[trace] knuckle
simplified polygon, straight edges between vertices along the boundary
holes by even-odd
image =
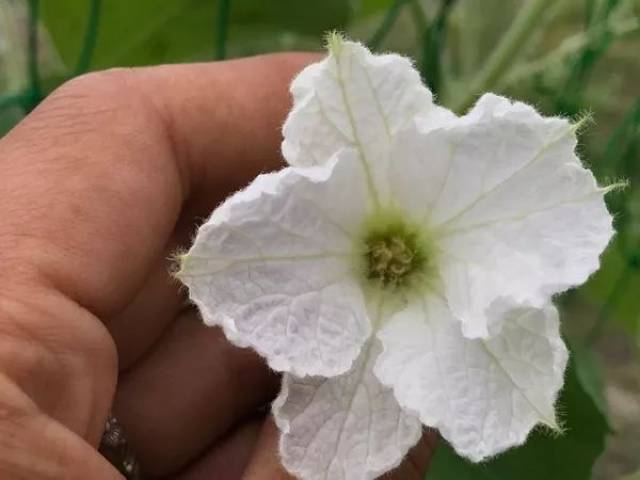
[[[51,475],[58,469],[46,460],[46,452],[35,453],[36,445],[34,437],[33,425],[40,414],[35,406],[25,394],[9,379],[4,375],[0,373],[0,478],[7,479],[47,478],[56,478]]]
[[[75,478],[87,478],[78,474],[77,449],[72,443],[67,441],[61,430],[63,428],[40,413],[36,411],[25,414],[14,414],[10,417],[0,417],[0,478],[8,480],[59,480]]]
[[[109,391],[113,386],[117,369],[117,354],[111,337],[99,320],[69,301],[60,301],[57,296],[41,292],[37,296],[46,299],[46,304],[39,304],[37,300],[19,301],[15,298],[0,297],[0,374],[14,382],[28,398],[32,398],[45,413],[56,416],[71,403],[80,404],[85,401],[85,393],[77,390],[77,385],[90,386],[99,381]],[[57,386],[51,390],[51,385]]]
[[[113,165],[140,163],[139,159],[130,154],[131,149],[145,150],[163,141],[164,126],[145,87],[140,70],[132,68],[118,68],[85,74],[67,81],[51,93],[15,130],[14,141],[6,142],[7,150],[13,158],[27,158],[32,159],[27,168],[16,166],[25,163],[13,160],[16,177],[26,178],[36,170],[50,172],[60,178],[65,177],[69,180],[58,184],[42,185],[49,192],[60,190],[60,185],[81,189],[82,185],[77,180],[82,174],[105,175],[103,184],[106,189],[122,180],[122,171]],[[95,148],[100,148],[99,154],[93,154]],[[29,138],[29,142],[24,141],[25,136]]]
[[[30,120],[31,127],[39,125],[50,135],[76,136],[85,133],[94,133],[100,131],[119,131],[125,124],[134,127],[148,120],[148,106],[138,82],[139,74],[134,68],[118,68],[85,74],[67,81],[51,93],[37,110]]]
[[[134,70],[129,68],[115,68],[106,70],[87,73],[73,78],[65,82],[50,95],[49,99],[54,100],[60,97],[67,99],[79,98],[85,101],[92,98],[103,100],[106,94],[118,92],[121,95],[117,95],[113,98],[118,100],[122,95],[126,96],[131,86],[132,77],[134,77]]]

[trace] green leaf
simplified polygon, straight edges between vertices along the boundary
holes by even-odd
[[[91,67],[97,69],[119,66],[129,66],[203,60],[214,58],[217,2],[209,0],[111,0],[104,2],[100,13],[97,43]],[[326,0],[312,4],[295,0],[280,0],[276,2],[257,2],[250,0],[234,0],[231,4],[228,46],[234,54],[244,53],[243,45],[248,42],[252,53],[255,49],[255,43],[252,33],[254,27],[262,33],[268,31],[271,37],[286,36],[312,37],[319,46],[325,31],[346,26],[351,11],[348,3],[341,0]],[[74,67],[80,54],[89,11],[89,0],[65,0],[64,8],[54,0],[45,0],[42,5],[44,21],[63,60],[69,69]],[[265,52],[274,48],[274,42],[268,42],[260,51]],[[291,47],[285,40],[279,44],[283,48]]]
[[[459,457],[450,446],[444,443],[438,448],[426,480],[586,480],[591,478],[591,470],[594,462],[604,448],[604,442],[608,429],[606,420],[592,398],[584,389],[578,377],[575,358],[572,358],[559,404],[563,419],[564,433],[560,435],[554,435],[542,430],[533,432],[525,445],[511,450],[490,461],[480,464],[473,464]]]
[[[611,424],[608,415],[608,408],[606,398],[604,392],[604,382],[601,367],[592,350],[576,342],[570,342],[576,376],[585,393],[590,396],[594,404],[606,422],[609,433],[612,432]]]

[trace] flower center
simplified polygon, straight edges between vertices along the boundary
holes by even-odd
[[[368,254],[369,277],[381,280],[383,284],[397,284],[413,270],[412,263],[415,253],[402,237],[392,235],[391,237],[373,239],[369,244]]]
[[[363,251],[365,275],[367,279],[375,281],[378,285],[387,288],[403,287],[409,285],[419,276],[428,273],[430,262],[428,252],[428,244],[423,233],[418,228],[414,228],[397,217],[376,221],[369,225],[364,236],[364,247]]]

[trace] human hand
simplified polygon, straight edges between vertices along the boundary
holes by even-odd
[[[305,54],[284,54],[218,63],[107,71],[78,78],[60,88],[0,142],[0,342],[0,479],[73,479],[114,480],[122,477],[96,450],[109,410],[113,410],[147,474],[184,480],[217,479],[269,480],[290,478],[278,463],[277,430],[264,410],[277,392],[279,380],[253,352],[232,347],[218,329],[204,327],[169,274],[171,254],[189,243],[195,225],[231,192],[247,184],[257,173],[279,166],[280,127],[290,103],[287,86],[294,74],[316,57]],[[436,439],[429,431],[390,479],[422,479]]]

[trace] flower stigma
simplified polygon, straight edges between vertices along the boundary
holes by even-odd
[[[406,222],[398,212],[387,212],[376,214],[365,223],[361,240],[360,255],[363,266],[362,271],[368,283],[386,290],[395,291],[399,289],[409,288],[413,289],[418,286],[425,283],[433,269],[433,249],[424,228]]]

